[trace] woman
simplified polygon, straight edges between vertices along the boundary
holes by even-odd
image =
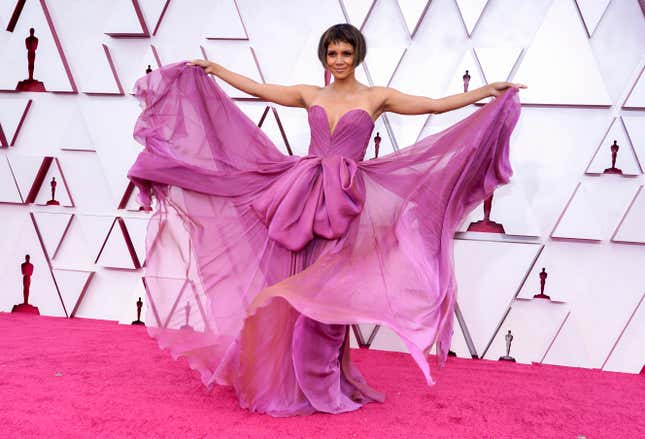
[[[512,172],[508,158],[509,138],[519,115],[518,84],[498,82],[470,92],[435,100],[405,94],[388,87],[368,87],[355,80],[354,71],[366,55],[365,41],[359,30],[346,23],[330,27],[320,38],[318,56],[335,80],[327,87],[263,85],[203,59],[168,65],[138,80],[135,91],[144,108],[135,128],[135,138],[146,147],[127,174],[140,189],[139,200],[148,207],[153,194],[160,203],[148,226],[146,280],[150,300],[149,333],[176,357],[185,357],[208,387],[215,383],[233,386],[242,407],[280,417],[317,412],[339,413],[357,409],[368,402],[383,401],[384,396],[370,387],[350,362],[348,324],[360,322],[386,325],[400,335],[429,383],[433,384],[426,355],[435,343],[439,363],[443,363],[450,345],[456,289],[452,257],[452,233],[470,210],[508,180]],[[251,95],[283,105],[307,108],[311,137],[308,156],[285,156],[205,73],[211,73]],[[377,116],[386,111],[404,114],[440,113],[467,105],[489,96],[499,97],[450,128],[377,160],[362,161]]]

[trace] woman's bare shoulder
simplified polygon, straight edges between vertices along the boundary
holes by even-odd
[[[296,87],[301,89],[304,91],[320,91],[324,89],[324,87],[317,86],[308,84],[297,84],[292,87]]]
[[[296,87],[300,93],[304,102],[306,107],[308,107],[310,102],[314,101],[324,89],[324,87],[317,86],[308,84],[297,84],[293,87]]]
[[[369,93],[371,97],[379,98],[383,98],[385,97],[392,92],[393,89],[391,87],[379,86],[372,86],[370,87],[369,88]]]
[[[379,86],[371,86],[368,91],[369,99],[373,107],[377,109],[377,113],[380,114],[383,110],[384,105],[388,97],[392,92],[393,89],[389,87]]]

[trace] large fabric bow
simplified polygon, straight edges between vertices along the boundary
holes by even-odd
[[[281,175],[266,191],[253,201],[252,206],[262,221],[268,226],[268,236],[292,251],[299,251],[316,235],[329,239],[337,239],[346,232],[353,218],[361,212],[365,201],[365,186],[355,161],[346,157],[334,155],[324,157],[309,155],[298,160],[293,167]]]

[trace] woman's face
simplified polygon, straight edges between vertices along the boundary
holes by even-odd
[[[330,42],[327,48],[326,57],[327,66],[336,80],[346,78],[354,73],[354,49],[352,45],[346,42]]]

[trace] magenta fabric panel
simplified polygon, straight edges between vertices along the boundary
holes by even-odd
[[[278,416],[325,411],[335,413],[352,409],[383,397],[365,383],[349,361],[345,325],[359,322],[386,325],[402,338],[429,384],[433,384],[427,355],[434,344],[441,364],[445,360],[450,344],[457,287],[454,275],[452,237],[459,224],[472,209],[510,179],[509,140],[521,112],[516,88],[511,88],[458,123],[381,158],[362,161],[375,124],[364,110],[354,109],[341,116],[332,134],[324,108],[316,105],[307,110],[311,134],[308,156],[285,156],[201,68],[181,61],[156,70],[138,80],[134,91],[142,106],[133,137],[145,147],[127,174],[140,190],[139,201],[148,206],[153,195],[160,202],[149,223],[147,236],[146,283],[149,295],[148,332],[176,358],[185,357],[207,386],[216,383],[234,386],[242,406]]]

